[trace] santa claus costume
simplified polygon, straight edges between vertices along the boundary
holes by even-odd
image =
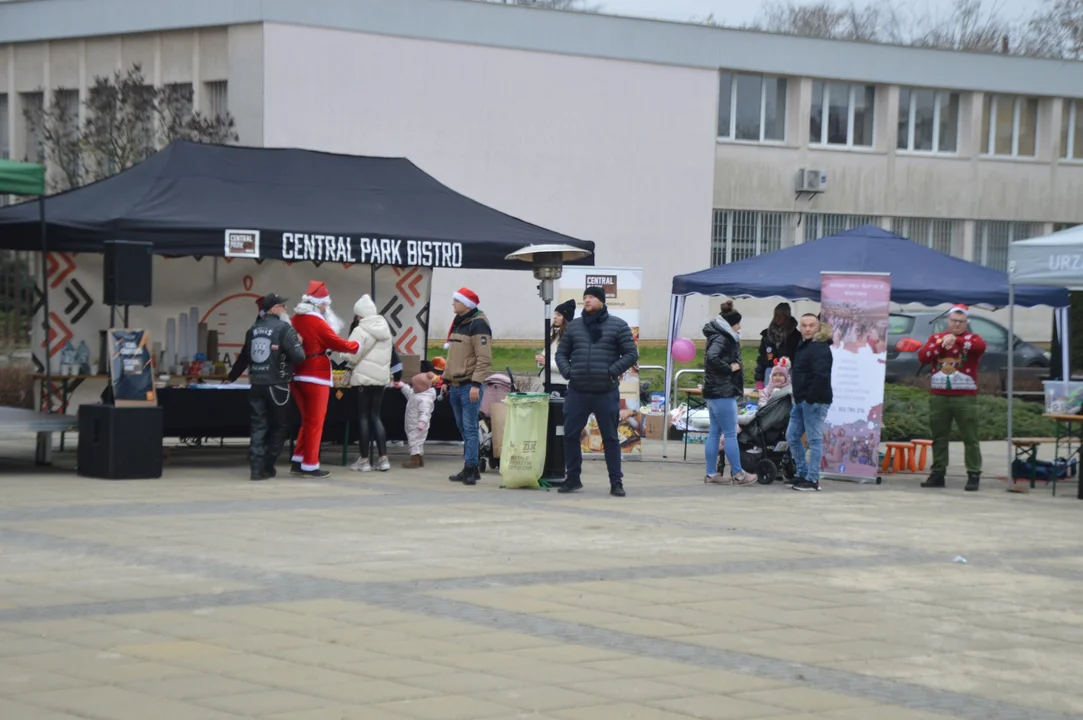
[[[294,309],[292,325],[300,336],[306,359],[294,368],[294,375],[291,387],[301,418],[301,426],[296,441],[291,473],[303,477],[328,477],[330,473],[320,470],[320,449],[330,390],[333,385],[330,352],[355,353],[359,351],[359,343],[341,338],[338,333],[342,330],[342,322],[331,310],[331,301],[327,287],[323,282],[311,281],[301,301]]]

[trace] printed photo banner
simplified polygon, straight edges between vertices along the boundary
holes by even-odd
[[[833,331],[832,355],[833,359],[832,384],[833,400],[824,425],[824,451],[821,469],[825,477],[872,482],[878,474],[878,451],[882,425],[891,287],[890,274],[826,273],[821,273],[821,318]]]
[[[154,256],[152,307],[130,307],[128,326],[145,329],[155,345],[165,352],[169,326],[173,326],[174,352],[178,356],[183,345],[190,357],[192,348],[201,349],[196,332],[200,324],[218,332],[218,354],[235,362],[247,330],[257,317],[257,299],[272,291],[288,298],[291,311],[312,279],[327,283],[334,311],[348,327],[353,317],[353,305],[360,296],[369,292],[392,328],[400,354],[424,355],[427,339],[431,269],[376,266],[360,265],[265,262],[226,258],[172,258]],[[103,303],[103,255],[95,253],[50,253],[45,262],[50,295],[48,343],[44,339],[41,289],[36,287],[34,362],[39,372],[44,370],[47,357],[53,374],[61,372],[61,352],[86,345],[92,350],[92,362],[99,360],[100,332],[110,327],[110,308]],[[80,402],[94,402],[102,387],[86,387],[84,393],[70,401],[69,411],[74,412]],[[53,382],[54,407],[59,406],[60,384]],[[70,380],[69,390],[77,388],[84,381]],[[122,322],[118,312],[114,327]],[[375,294],[371,290],[375,273]]]
[[[635,343],[638,348],[640,317],[640,301],[642,288],[643,270],[638,268],[565,267],[558,287],[557,304],[573,298],[577,305],[577,318],[582,311],[582,300],[585,289],[592,286],[602,287],[606,293],[608,311],[613,316],[623,319],[630,326]],[[622,452],[625,458],[642,459],[643,416],[641,410],[639,369],[637,365],[623,375],[620,382],[621,407],[618,431]],[[604,458],[604,450],[595,417],[591,416],[581,437],[584,458]]]

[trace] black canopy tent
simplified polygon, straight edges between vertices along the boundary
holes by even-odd
[[[304,150],[210,145],[177,141],[143,162],[113,177],[45,199],[50,251],[102,252],[104,240],[151,241],[156,254],[175,256],[227,256],[277,260],[382,264],[409,267],[524,270],[529,266],[504,259],[514,251],[531,244],[565,244],[591,251],[591,255],[573,264],[593,265],[594,243],[562,235],[494,210],[448,188],[406,159],[351,156]],[[0,248],[39,251],[42,227],[37,205],[24,203],[0,210]]]

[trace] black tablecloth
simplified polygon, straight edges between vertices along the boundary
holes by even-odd
[[[240,389],[222,390],[175,388],[162,388],[157,391],[158,405],[163,408],[164,420],[163,436],[168,437],[199,438],[247,438],[249,434],[249,410],[248,391]],[[357,394],[355,389],[331,388],[323,441],[339,444],[343,441],[348,425],[350,442],[357,441]],[[387,388],[381,408],[381,417],[389,440],[405,441],[404,415],[407,398],[398,390]],[[448,399],[436,402],[428,439],[432,441],[456,441],[460,438]],[[299,414],[291,398],[290,416],[293,432],[299,428]]]

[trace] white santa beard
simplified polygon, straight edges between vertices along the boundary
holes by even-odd
[[[333,311],[329,303],[321,308],[321,313],[333,331],[337,334],[341,334],[342,330],[344,327],[344,323]]]

